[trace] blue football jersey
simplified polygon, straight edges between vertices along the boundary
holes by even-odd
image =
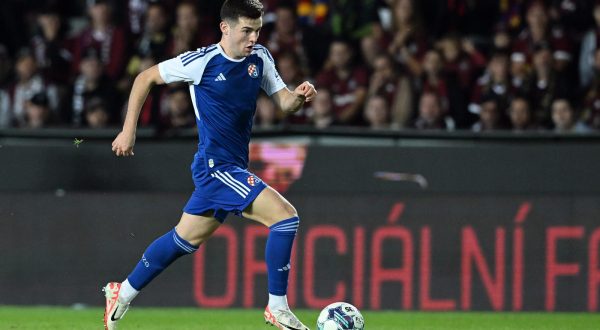
[[[166,83],[179,82],[188,82],[194,108],[199,136],[198,155],[210,169],[233,165],[245,169],[248,163],[248,148],[259,89],[263,89],[269,96],[284,88],[285,84],[277,73],[273,59],[266,48],[257,44],[250,55],[241,59],[233,59],[226,55],[220,45],[216,44],[181,54],[174,58],[161,62],[158,66],[161,77]]]

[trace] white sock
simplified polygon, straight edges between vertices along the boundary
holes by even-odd
[[[269,293],[269,300],[268,305],[271,310],[289,309],[289,307],[287,301],[287,297],[286,295],[280,296],[274,295]]]
[[[132,287],[127,279],[123,282],[122,282],[120,290],[118,299],[119,301],[120,302],[124,304],[128,304],[138,295],[139,291]]]

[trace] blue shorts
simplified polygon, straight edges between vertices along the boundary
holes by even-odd
[[[211,210],[215,218],[222,223],[228,214],[232,212],[240,216],[243,210],[246,209],[267,186],[262,180],[252,173],[237,166],[228,166],[217,168],[208,168],[201,159],[196,158],[192,167],[192,171],[195,189],[183,210],[186,213],[194,215],[202,215]]]

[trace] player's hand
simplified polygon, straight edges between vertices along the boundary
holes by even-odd
[[[135,141],[135,134],[129,134],[124,132],[120,132],[112,143],[112,151],[118,156],[134,156],[133,148]]]
[[[295,95],[299,96],[304,97],[306,102],[308,102],[312,101],[317,93],[317,92],[314,86],[310,82],[306,81],[296,87],[294,91]]]

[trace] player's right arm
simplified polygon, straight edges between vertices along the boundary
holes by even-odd
[[[112,144],[112,150],[118,156],[133,156],[133,148],[135,141],[135,137],[138,119],[143,105],[152,86],[166,83],[159,73],[158,64],[138,74],[133,84],[128,103],[126,116],[122,130],[115,139]]]
[[[217,45],[210,46],[184,53],[174,58],[162,62],[142,72],[136,77],[131,91],[127,108],[127,112],[122,132],[116,138],[113,142],[113,151],[118,156],[129,156],[133,155],[133,148],[135,141],[135,136],[137,123],[142,107],[151,88],[155,85],[178,82],[186,82],[190,84],[199,84],[201,80],[206,63],[217,53]]]

